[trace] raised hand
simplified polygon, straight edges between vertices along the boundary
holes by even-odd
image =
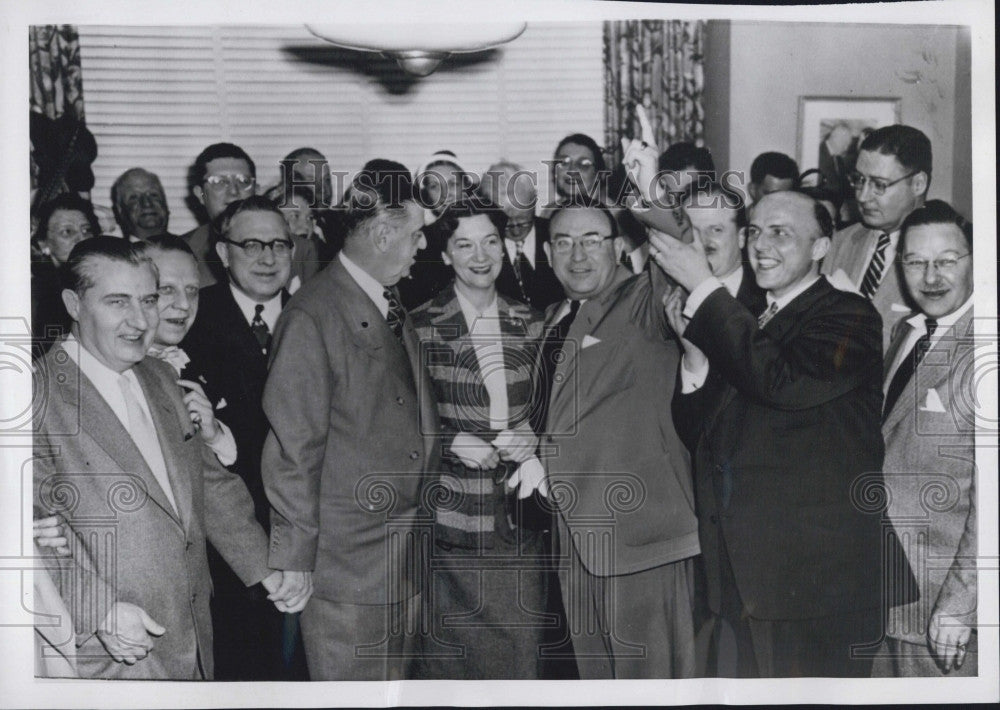
[[[200,436],[206,443],[214,441],[219,434],[220,430],[215,419],[213,406],[205,394],[200,384],[191,380],[178,379],[177,384],[188,391],[183,397],[192,421],[199,429]]]
[[[133,665],[147,656],[155,644],[155,638],[161,636],[167,629],[151,618],[145,610],[133,604],[119,601],[113,605],[97,635],[111,657],[117,662]]]
[[[658,197],[657,184],[657,172],[659,151],[656,145],[654,131],[643,106],[640,104],[635,107],[640,124],[642,137],[629,141],[622,137],[623,163],[629,177],[647,204],[652,202]]]
[[[690,293],[705,280],[713,277],[703,245],[697,236],[689,243],[681,241],[665,233],[649,230],[650,255],[662,269]]]

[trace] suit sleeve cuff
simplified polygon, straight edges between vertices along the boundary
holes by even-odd
[[[688,369],[688,359],[686,355],[682,357],[680,370],[681,390],[682,394],[689,394],[698,390],[703,386],[707,378],[709,371],[709,367],[707,364],[694,370]]]
[[[687,318],[691,320],[706,298],[719,288],[725,288],[720,280],[712,276],[700,283],[691,293],[688,297],[682,314]]]
[[[229,427],[217,419],[217,425],[220,430],[218,435],[214,441],[208,444],[222,465],[227,467],[233,465],[237,459],[237,447],[234,436]]]

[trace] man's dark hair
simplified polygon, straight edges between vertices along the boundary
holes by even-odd
[[[244,150],[235,144],[223,142],[207,146],[196,158],[190,174],[191,185],[200,185],[204,182],[207,172],[207,164],[214,160],[223,158],[240,159],[246,161],[249,167],[251,177],[256,178],[256,168],[254,162]]]
[[[101,258],[116,262],[138,266],[149,263],[156,275],[156,268],[149,256],[143,243],[134,243],[118,237],[98,236],[77,243],[72,249],[62,272],[63,288],[75,291],[80,297],[94,285],[93,270],[94,261]]]
[[[677,172],[690,170],[709,175],[711,179],[715,180],[715,164],[710,152],[707,148],[697,146],[691,142],[678,142],[671,145],[659,156],[657,169],[661,172],[666,171]]]
[[[259,195],[254,195],[234,202],[228,205],[222,214],[220,214],[216,222],[219,238],[228,238],[232,220],[239,214],[246,212],[258,212],[273,213],[281,217],[283,226],[285,224],[284,217],[275,203],[266,197]]]
[[[955,225],[962,233],[966,240],[969,252],[973,252],[973,242],[972,223],[967,220],[950,205],[942,200],[928,200],[924,205],[916,209],[905,218],[901,226],[901,233],[899,253],[903,253],[907,231],[912,227],[936,224]]]
[[[156,249],[163,252],[180,252],[188,255],[196,259],[198,258],[187,242],[182,237],[167,233],[151,236],[145,240],[145,245],[148,249]]]
[[[755,158],[751,166],[750,174],[752,183],[760,185],[768,175],[780,180],[790,180],[796,182],[799,176],[798,164],[789,156],[783,153],[772,151],[762,153]]]
[[[46,238],[49,222],[56,211],[77,211],[83,214],[91,227],[93,235],[99,235],[102,231],[91,202],[74,193],[63,193],[44,203],[38,208],[37,217],[37,226],[35,234],[36,242]]]
[[[351,185],[345,193],[339,219],[346,237],[365,224],[383,214],[405,217],[405,210],[401,209],[405,203],[416,200],[415,188],[410,173],[403,164],[388,159],[372,159],[354,178]]]
[[[558,154],[563,147],[568,144],[573,144],[580,145],[588,149],[594,155],[594,164],[595,168],[598,172],[606,170],[606,166],[602,150],[595,140],[586,134],[576,133],[567,136],[560,141],[557,146],[554,154]]]
[[[700,206],[711,206],[734,210],[736,214],[735,222],[738,229],[744,229],[749,225],[744,196],[739,192],[717,181],[713,181],[705,185],[699,186],[697,182],[691,183],[685,191],[681,200],[687,209],[696,209]]]
[[[314,148],[308,147],[301,147],[292,151],[285,156],[284,160],[294,160],[298,161],[301,157],[308,155],[315,155],[319,156],[325,160],[326,159],[323,153]]]
[[[586,205],[570,204],[559,206],[551,213],[549,219],[550,228],[557,216],[567,211],[577,209],[593,209],[602,213],[606,218],[610,224],[611,232],[610,238],[617,238],[619,235],[619,229],[617,221],[612,213],[607,207],[597,204]]]
[[[932,173],[932,146],[927,136],[922,131],[907,125],[895,124],[873,130],[862,142],[859,149],[894,156],[907,172],[923,172],[927,175],[929,183]]]
[[[813,204],[813,211],[814,217],[820,229],[821,235],[823,237],[831,238],[835,230],[833,218],[825,207],[817,200],[808,195],[804,195],[811,199]]]
[[[462,198],[446,207],[436,221],[427,227],[424,231],[428,244],[428,250],[432,253],[445,250],[448,241],[458,229],[460,220],[481,215],[487,216],[496,229],[502,240],[508,219],[500,207],[477,193],[473,193]]]

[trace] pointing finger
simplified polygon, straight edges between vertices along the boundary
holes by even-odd
[[[638,104],[636,107],[637,116],[640,124],[642,136],[642,141],[651,146],[655,146],[656,143],[654,131],[651,123],[642,104]]]

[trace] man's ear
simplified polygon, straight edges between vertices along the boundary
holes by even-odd
[[[621,256],[625,254],[625,241],[623,237],[615,237],[612,241],[613,248],[616,259],[620,260]]]
[[[759,201],[758,186],[753,182],[749,182],[747,185],[747,190],[750,195],[753,202],[755,203]]]
[[[377,251],[383,253],[387,251],[389,246],[389,224],[384,220],[380,220],[371,233],[371,238]]]
[[[831,246],[831,238],[823,236],[813,241],[811,257],[813,261],[819,261],[825,257]]]
[[[220,240],[215,243],[215,250],[225,268],[229,269],[228,249],[228,245],[220,239]]]
[[[746,242],[747,228],[743,227],[738,230],[738,246],[741,251],[745,248]]]
[[[63,289],[61,296],[62,300],[67,312],[73,321],[79,322],[80,304],[80,297],[73,289]]]
[[[192,191],[198,201],[204,206],[205,202],[204,189],[199,185],[195,185],[192,189]]]
[[[927,173],[921,171],[912,177],[910,183],[913,194],[918,197],[926,193],[929,185],[929,179]]]
[[[452,261],[450,256],[444,251],[442,251],[441,254],[442,259],[445,264],[449,266],[452,266]]]

